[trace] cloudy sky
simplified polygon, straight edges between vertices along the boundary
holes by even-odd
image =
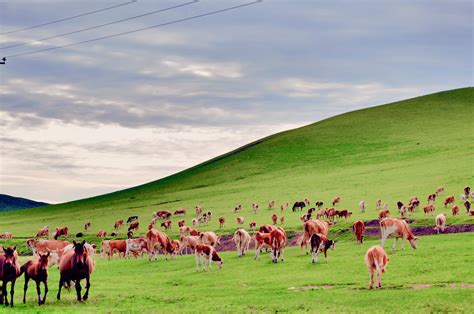
[[[61,202],[101,194],[158,179],[270,134],[311,123],[339,113],[434,92],[473,85],[472,1],[277,1],[267,0],[236,10],[113,38],[41,53],[8,58],[6,65],[0,65],[0,192],[51,202]],[[0,36],[0,56],[8,56],[63,45],[173,21],[248,2],[207,0],[137,19],[71,35],[8,49],[4,47],[90,27],[185,3],[190,1],[139,1],[112,9],[55,24]],[[0,33],[3,33],[131,1],[12,1],[0,2]]]

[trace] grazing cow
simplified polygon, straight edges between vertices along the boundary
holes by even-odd
[[[117,230],[121,227],[124,223],[123,219],[119,219],[121,220],[117,220],[114,225],[114,229]]]
[[[106,237],[107,233],[106,231],[102,230],[101,230],[97,232],[96,237],[98,238],[102,238]]]
[[[170,220],[166,220],[168,221],[163,221],[165,222],[161,223],[161,227],[164,227],[166,231],[167,230],[170,230],[171,228],[172,221]]]
[[[55,231],[53,235],[54,239],[57,240],[61,236],[67,237],[68,235],[68,227],[64,227],[60,228],[61,227],[56,227]]]
[[[310,213],[307,213],[303,214],[300,218],[300,219],[302,222],[306,222],[306,221],[310,220],[312,215]]]
[[[436,196],[438,196],[434,193],[430,194],[429,193],[427,200],[428,203],[433,202],[434,204],[436,200]]]
[[[292,208],[292,211],[295,212],[298,208],[301,212],[302,210],[306,205],[306,203],[304,202],[298,201],[300,202],[295,202]]]
[[[209,245],[215,247],[220,243],[220,237],[218,237],[215,233],[211,231],[206,231],[208,232],[201,232],[199,236],[200,238],[200,243],[203,244]]]
[[[412,248],[417,249],[417,237],[415,237],[413,233],[409,227],[406,221],[400,219],[394,218],[385,218],[380,221],[381,232],[382,238],[382,247],[384,247],[385,242],[389,235],[394,234],[395,239],[392,248],[395,250],[398,238],[402,238],[402,250],[404,250],[405,240],[409,241]]]
[[[410,204],[409,206],[408,204],[407,210],[409,213],[413,213],[414,209],[414,206]]]
[[[26,245],[33,253],[33,255],[38,256],[39,253],[45,253],[49,252],[54,253],[58,253],[58,255],[62,255],[62,251],[66,246],[70,245],[70,242],[58,240],[43,240],[29,239],[27,240],[26,241]]]
[[[165,254],[165,259],[170,254],[174,254],[174,249],[168,236],[164,233],[152,228],[146,233],[147,245],[147,249],[149,256],[149,261],[151,261],[153,256],[157,261],[158,257],[158,251],[161,249]]]
[[[224,226],[225,224],[225,217],[221,217],[223,216],[219,217],[218,219],[220,226],[221,230]]]
[[[171,240],[171,245],[173,249],[173,259],[176,259],[177,254],[178,254],[181,247],[181,244],[180,240],[174,239],[175,240]]]
[[[258,204],[254,203],[253,202],[252,207],[254,214],[256,214],[258,210],[259,206]]]
[[[169,219],[172,215],[172,213],[168,211],[164,210],[160,210],[160,211],[153,212],[152,218]]]
[[[423,209],[425,214],[430,214],[430,213],[435,211],[435,205],[433,204],[428,204],[424,206]]]
[[[255,235],[254,242],[255,240],[255,258],[253,259],[260,259],[260,253],[261,249],[266,248],[272,248],[272,241],[271,243],[270,233],[265,233],[258,231],[257,231]]]
[[[401,216],[401,217],[405,217],[408,211],[408,210],[406,206],[402,206],[399,211],[399,212]]]
[[[90,229],[91,225],[90,221],[89,223],[88,221],[87,223],[85,223],[84,227],[85,231],[88,231]]]
[[[241,211],[242,207],[241,204],[238,204],[238,205],[234,207],[234,213],[239,212],[237,211]]]
[[[189,234],[189,233],[191,230],[192,229],[188,226],[181,226],[183,227],[179,227],[179,232],[181,236],[188,234]]]
[[[316,233],[311,236],[310,240],[312,257],[312,263],[316,263],[318,259],[320,253],[323,252],[324,254],[325,260],[327,263],[327,251],[330,249],[334,250],[335,242],[336,241],[330,240],[326,237],[326,235]]]
[[[276,225],[278,220],[278,218],[276,214],[273,214],[271,218],[272,220],[273,225]]]
[[[254,231],[256,228],[256,223],[257,222],[253,221],[249,223],[249,226],[252,231]]]
[[[272,246],[272,261],[277,264],[279,257],[283,263],[284,259],[284,250],[286,246],[287,242],[287,238],[285,230],[281,228],[278,228],[270,232],[270,242]]]
[[[341,218],[347,219],[348,218],[352,215],[352,212],[349,211],[345,209],[338,212],[338,217]]]
[[[196,226],[198,222],[198,219],[194,218],[191,220],[192,226]]]
[[[12,308],[14,305],[14,288],[16,280],[20,275],[20,265],[18,259],[18,253],[15,245],[14,247],[2,248],[3,252],[0,256],[0,280],[2,283],[2,290],[0,296],[0,304],[10,305]],[[11,282],[10,295],[10,303],[8,302],[7,287],[8,282]]]
[[[384,273],[388,264],[389,260],[388,256],[384,250],[381,246],[376,245],[368,249],[365,256],[365,262],[368,268],[370,279],[369,289],[373,289],[374,281],[374,273],[376,276],[376,288],[381,288],[381,279],[382,273]]]
[[[437,195],[443,193],[445,191],[444,187],[438,187],[436,190],[435,194]]]
[[[277,228],[273,226],[268,224],[264,224],[266,225],[262,225],[259,229],[259,232],[264,233],[269,233]]]
[[[119,256],[125,257],[127,249],[127,245],[126,240],[111,240],[109,241],[108,242],[108,253],[107,253],[109,260],[112,258],[114,253],[117,252],[119,257],[121,257]]]
[[[282,203],[280,206],[280,210],[282,213],[285,209],[285,207]]]
[[[327,218],[331,221],[334,221],[334,218],[338,215],[338,211],[337,211],[333,208],[328,208],[330,209],[326,209],[325,214]]]
[[[451,209],[452,211],[452,215],[455,216],[459,214],[459,207],[458,205],[454,205],[454,207],[453,205]]]
[[[280,224],[284,224],[285,218],[286,217],[282,216],[280,218]]]
[[[185,226],[185,220],[181,220],[179,221],[178,222],[178,228]]]
[[[208,270],[212,270],[211,261],[215,262],[218,267],[222,269],[223,261],[223,260],[218,254],[214,247],[207,245],[197,245],[195,251],[196,270],[199,271],[199,261],[201,262],[201,266],[205,272],[208,268]]]
[[[342,199],[338,196],[334,198],[332,202],[332,206],[335,206],[340,203],[341,200]]]
[[[128,223],[130,223],[134,221],[138,220],[138,216],[135,215],[133,216],[128,217],[127,222]]]
[[[6,233],[1,233],[0,235],[0,239],[11,239],[13,238],[13,234],[9,232],[4,232]]]
[[[72,280],[76,289],[77,299],[80,303],[83,299],[85,302],[88,298],[90,286],[90,275],[93,270],[94,264],[87,249],[85,249],[85,241],[81,242],[77,242],[73,241],[73,249],[65,252],[59,262],[60,277],[58,294],[56,299],[60,300],[61,290],[64,284],[68,288],[72,287],[70,283]],[[80,282],[82,279],[86,279],[86,291],[83,297],[81,299],[81,286]]]
[[[206,214],[205,214],[197,220],[199,226],[205,224],[207,225],[208,223],[208,218]]]
[[[244,224],[244,217],[240,216],[235,218],[237,219],[236,220],[237,224],[241,225]]]
[[[390,216],[390,211],[388,210],[381,210],[379,213],[378,217],[380,218],[378,219],[382,219]]]
[[[471,188],[469,186],[465,186],[463,192],[464,190],[464,194],[466,197],[467,198],[470,196],[471,192]]]
[[[366,208],[366,204],[365,201],[362,200],[361,202],[360,200],[359,207],[361,211],[361,212],[365,212]]]
[[[36,238],[44,237],[49,238],[50,236],[49,226],[47,226],[43,227],[41,230],[40,229],[37,233],[35,237]]]
[[[174,213],[175,216],[182,215],[186,215],[186,209],[181,208],[181,209],[176,210]]]
[[[198,236],[202,233],[201,232],[195,229],[191,229],[189,233],[191,236]]]
[[[211,211],[207,211],[204,215],[207,219],[207,221],[211,221],[212,217],[212,213]]]
[[[110,236],[115,237],[116,237],[120,234],[117,232],[112,232],[110,235]]]
[[[307,197],[306,199],[305,197],[304,202],[306,205],[307,207],[310,203],[310,201]]]
[[[110,253],[110,248],[109,244],[110,240],[104,240],[101,242],[101,246],[100,253],[101,257],[105,257],[105,255],[109,256],[110,258],[109,251]]]
[[[398,210],[399,210],[404,206],[403,202],[399,201],[398,200],[397,205]]]
[[[447,208],[448,203],[449,205],[453,205],[455,202],[455,198],[452,194],[451,196],[449,196],[445,199],[444,203],[444,207]]]
[[[300,245],[301,248],[306,247],[306,252],[308,255],[308,243],[312,235],[316,233],[325,235],[327,236],[329,229],[330,223],[322,220],[312,220],[305,222],[303,225],[304,232]]]
[[[365,227],[364,222],[360,220],[357,220],[353,225],[353,231],[356,238],[356,243],[358,244],[362,244],[363,242],[363,238]]]
[[[132,223],[131,223],[128,229],[128,231],[137,231],[139,227],[139,223],[140,222],[136,221]]]
[[[466,200],[464,203],[464,205],[466,209],[467,213],[468,213],[470,212],[471,204],[469,200]]]
[[[136,256],[139,254],[144,254],[147,250],[147,244],[146,240],[142,237],[136,238],[134,239],[130,237],[126,240],[126,249],[125,256],[129,258],[131,253]]]
[[[32,279],[36,282],[38,305],[45,304],[46,297],[48,292],[48,286],[47,282],[48,276],[48,259],[51,253],[49,252],[43,255],[39,254],[39,260],[30,260],[21,266],[20,271],[20,277],[24,272],[25,276],[24,292],[23,299],[23,303],[26,303],[26,292],[27,294],[29,280]],[[44,295],[41,300],[40,282],[44,284]]]
[[[233,242],[235,243],[237,250],[238,256],[240,257],[244,256],[246,251],[248,250],[250,245],[251,237],[247,231],[243,229],[238,229],[234,234],[233,238]]]
[[[80,238],[84,236],[85,235],[81,232],[77,233],[76,233],[75,237],[76,235],[76,238]]]
[[[200,216],[202,213],[202,208],[198,206],[195,207],[195,212],[196,216]]]
[[[382,208],[382,200],[380,199],[379,198],[376,202],[376,210],[381,210]]]
[[[435,221],[436,225],[435,229],[439,235],[440,229],[443,233],[446,226],[446,217],[444,213],[442,213],[437,215]]]
[[[315,206],[319,208],[317,209],[321,209],[321,207],[325,204],[321,201],[319,201],[315,203]]]
[[[409,202],[409,206],[412,206],[413,209],[418,208],[420,204],[420,202],[416,196],[415,196],[411,198],[410,198]]]
[[[275,202],[276,201],[272,200],[268,202],[268,207],[269,209],[273,209],[275,204]]]
[[[179,252],[182,252],[185,248],[187,254],[187,249],[190,248],[192,253],[193,251],[194,253],[196,246],[200,244],[200,240],[199,236],[181,236],[181,245],[179,249]]]

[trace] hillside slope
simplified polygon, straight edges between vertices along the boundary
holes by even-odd
[[[0,194],[0,211],[4,211],[31,208],[44,206],[48,205],[47,203],[34,201],[35,200],[25,199],[27,198],[16,197],[4,194]]]
[[[309,197],[312,201],[323,200],[327,203],[336,195],[342,196],[341,206],[356,211],[358,202],[363,199],[372,204],[379,197],[390,204],[415,194],[423,198],[438,186],[443,184],[449,194],[458,195],[466,184],[474,185],[474,124],[472,120],[474,109],[474,88],[464,88],[415,98],[386,105],[350,112],[303,127],[270,136],[192,168],[160,180],[118,192],[63,204],[44,207],[39,210],[31,209],[16,213],[0,213],[0,230],[9,228],[27,236],[44,224],[61,225],[65,224],[80,229],[85,221],[92,221],[94,230],[101,228],[110,230],[114,220],[134,214],[141,216],[144,225],[148,222],[151,211],[161,209],[174,209],[184,207],[191,211],[195,205],[201,205],[219,215],[223,215],[228,218],[229,231],[236,227],[231,209],[238,203],[242,203],[247,221],[268,222],[270,214],[266,210],[255,216],[250,216],[249,204],[256,202],[263,206],[269,199],[275,199],[277,204]],[[287,214],[287,228],[297,228],[300,224],[298,216]],[[373,208],[369,213],[361,214],[360,218],[374,218]],[[216,219],[206,228],[217,229]]]

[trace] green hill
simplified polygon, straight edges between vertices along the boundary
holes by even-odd
[[[19,197],[16,197],[4,194],[0,194],[0,211],[5,211],[23,209],[37,207],[45,206],[49,204],[43,202],[39,202],[32,200]]]
[[[459,195],[465,185],[474,185],[474,125],[473,121],[474,105],[474,88],[464,88],[415,98],[394,103],[347,113],[300,128],[272,135],[199,165],[163,179],[129,189],[87,199],[18,212],[0,213],[0,231],[6,230],[22,236],[28,236],[44,225],[56,226],[67,225],[75,232],[82,231],[83,222],[92,221],[92,231],[102,229],[111,230],[115,220],[138,214],[142,223],[141,231],[144,232],[153,211],[161,209],[174,210],[182,206],[190,212],[186,218],[188,225],[195,205],[201,205],[205,209],[212,210],[215,217],[223,215],[227,218],[226,233],[236,229],[232,208],[240,202],[245,209],[237,215],[246,217],[246,222],[269,223],[272,212],[266,208],[267,201],[274,199],[278,205],[285,202],[291,202],[308,197],[311,201],[322,200],[327,204],[338,194],[343,199],[339,207],[351,209],[357,218],[366,219],[375,218],[374,201],[380,197],[394,209],[396,200],[406,200],[413,195],[418,195],[422,200],[438,186],[445,186],[447,194]],[[285,227],[294,229],[300,226],[299,215],[288,211],[283,214],[286,218]],[[370,208],[365,214],[359,213],[358,202],[365,199]],[[260,212],[256,215],[252,214],[250,206],[254,201],[260,204]],[[215,218],[205,229],[218,229],[218,222]],[[443,208],[439,200],[438,209]],[[463,221],[469,218],[457,218]]]

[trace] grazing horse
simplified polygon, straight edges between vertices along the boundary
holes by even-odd
[[[24,272],[25,276],[24,293],[23,299],[23,303],[26,303],[26,295],[28,288],[28,283],[31,278],[36,282],[37,295],[38,299],[38,305],[41,305],[45,303],[47,292],[48,294],[48,287],[47,283],[48,275],[48,259],[50,255],[50,251],[49,253],[42,255],[40,252],[38,261],[30,260],[21,266],[20,271],[20,277]],[[43,299],[41,299],[41,294],[40,285],[41,281],[45,287]]]
[[[65,252],[60,260],[59,265],[60,277],[58,294],[56,299],[60,300],[62,286],[69,288],[71,287],[71,282],[73,280],[77,295],[77,300],[81,302],[82,300],[87,301],[90,287],[90,275],[93,270],[94,264],[85,246],[86,242],[85,241],[79,242],[73,241],[73,249]],[[81,287],[80,282],[82,279],[86,279],[86,293],[81,298]]]
[[[2,282],[2,292],[0,296],[0,304],[5,303],[6,306],[10,305],[12,308],[14,304],[13,300],[14,296],[14,288],[17,277],[19,277],[20,273],[20,265],[18,261],[18,254],[15,247],[11,247],[5,248],[2,247],[4,252],[0,254],[0,279]],[[10,298],[10,303],[8,302],[7,291],[7,283],[11,281]]]
[[[301,201],[299,202],[295,202],[292,208],[292,211],[294,212],[297,210],[295,209],[300,209],[301,212],[302,210],[306,205],[306,203]]]
[[[59,240],[57,239],[61,236],[67,237],[68,235],[68,227],[64,227],[60,228],[61,227],[56,227],[56,229],[54,235],[53,235],[55,240]]]

